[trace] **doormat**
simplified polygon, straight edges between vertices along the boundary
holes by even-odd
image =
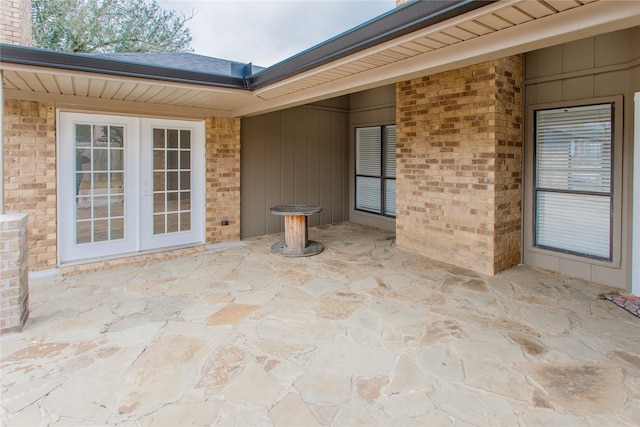
[[[640,297],[632,296],[626,296],[615,294],[602,294],[600,298],[606,299],[610,301],[634,315],[640,318]]]

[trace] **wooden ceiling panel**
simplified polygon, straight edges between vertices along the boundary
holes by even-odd
[[[137,83],[125,82],[124,82],[113,96],[112,99],[116,99],[121,100],[127,99],[129,94],[139,85]]]
[[[508,7],[495,12],[495,16],[496,15],[512,24],[516,25],[524,23],[533,20],[531,16],[514,7]]]
[[[375,55],[370,55],[368,56],[360,59],[359,61],[370,65],[372,69],[387,64],[387,61],[383,60]]]
[[[164,87],[151,85],[148,89],[147,91],[146,91],[137,98],[136,97],[135,101],[142,102],[150,102],[151,99],[164,89]]]
[[[457,25],[464,30],[472,33],[479,36],[487,34],[494,32],[494,30],[486,26],[473,21],[466,21]]]
[[[396,46],[390,49],[391,51],[396,53],[405,57],[411,57],[424,52],[424,49],[418,50],[412,49],[403,44],[404,45]]]
[[[435,40],[445,45],[452,45],[458,43],[463,40],[455,37],[453,37],[442,32],[435,32],[437,33],[430,34],[429,37],[430,39]]]
[[[179,90],[175,88],[166,87],[153,97],[146,102],[154,103],[158,103],[163,104],[170,103],[171,99]]]
[[[90,84],[89,82],[88,95],[90,97],[97,98],[101,97],[102,94],[106,85],[106,80],[100,79],[91,79]]]
[[[363,58],[352,62],[364,70],[369,70],[377,67],[377,65],[376,65],[370,61],[367,60],[367,58]]]
[[[172,101],[172,103],[176,104],[177,105],[186,105],[190,104],[200,91],[193,89],[189,89],[191,90],[185,90],[180,94],[176,94]]]
[[[152,86],[149,84],[136,84],[134,88],[128,93],[124,99],[124,100],[131,101],[135,101],[137,100],[145,94]]]
[[[555,13],[552,9],[545,4],[539,1],[521,1],[516,6],[524,12],[537,19]]]
[[[435,40],[428,37],[422,37],[415,40],[414,41],[414,42],[425,45],[426,46],[433,50],[439,49],[446,46],[447,45]]]
[[[12,71],[4,71],[3,76],[6,80],[6,87],[9,89],[15,89],[29,91],[33,91],[32,87],[24,80],[22,76]]]
[[[546,5],[547,4],[553,8],[557,11],[562,11],[570,9],[576,7],[580,5],[581,4],[574,0],[545,0]]]
[[[417,43],[413,41],[409,41],[409,42],[404,43],[400,46],[410,49],[419,53],[424,53],[429,51],[432,50],[430,47]]]
[[[113,96],[117,93],[120,88],[122,84],[121,82],[117,81],[107,81],[105,85],[104,89],[101,95],[101,98],[109,99],[113,99]]]
[[[476,18],[476,22],[486,26],[495,31],[501,30],[509,27],[513,26],[511,23],[493,14],[486,15]]]
[[[40,79],[37,73],[26,72],[24,73],[20,73],[19,76],[32,90],[36,92],[47,93],[47,90]]]
[[[74,95],[73,81],[70,76],[61,74],[54,75],[54,80],[55,80],[59,89],[62,94],[70,95]]]
[[[77,76],[72,79],[73,81],[74,93],[76,96],[80,96],[84,97],[88,96],[90,78],[78,77]]]
[[[455,26],[441,31],[443,33],[450,36],[460,40],[468,40],[477,37],[478,35],[459,27]]]

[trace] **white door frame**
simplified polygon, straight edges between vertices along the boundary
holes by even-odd
[[[124,148],[125,192],[124,209],[125,227],[123,239],[105,241],[91,244],[90,258],[105,257],[113,256],[117,254],[130,252],[139,246],[139,237],[135,230],[139,228],[139,205],[136,195],[127,189],[140,187],[137,174],[129,174],[128,171],[134,171],[138,169],[139,149],[139,126],[137,118],[99,114],[92,114],[69,112],[58,112],[58,142],[57,146],[58,156],[58,264],[87,258],[87,244],[76,244],[76,217],[75,200],[76,180],[76,152],[74,134],[74,127],[76,123],[85,124],[99,124],[119,126],[124,126]]]
[[[640,92],[636,92],[634,96],[634,144],[633,191],[633,200],[632,213],[633,231],[632,258],[631,262],[632,272],[632,285],[631,290],[634,295],[640,296]]]
[[[205,172],[204,123],[191,121],[159,119],[152,119],[144,118],[140,122],[141,144],[140,169],[141,171],[140,216],[145,216],[140,225],[140,250],[146,250],[191,244],[195,242],[204,242],[204,206]],[[191,195],[191,230],[186,232],[164,234],[154,234],[153,217],[153,127],[191,130],[192,135],[190,187]]]
[[[65,112],[57,110],[58,158],[57,165],[58,185],[58,264],[96,258],[107,258],[147,250],[204,243],[205,201],[205,127],[203,121],[174,120],[123,116],[112,114]],[[104,124],[124,127],[125,197],[124,211],[125,225],[125,237],[117,240],[80,244],[76,244],[76,148],[74,127],[76,123],[89,124]],[[187,232],[166,234],[162,236],[153,236],[152,224],[153,208],[152,197],[146,193],[153,174],[149,157],[153,157],[152,142],[144,140],[150,138],[150,130],[152,125],[188,129],[192,130],[191,187],[192,211],[191,230]]]

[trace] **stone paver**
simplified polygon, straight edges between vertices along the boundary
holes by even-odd
[[[281,235],[266,236],[173,260],[82,275],[44,279],[31,283],[31,316],[22,333],[1,336],[1,425],[6,426],[287,426],[508,426],[587,425],[631,426],[640,424],[640,320],[598,296],[613,289],[521,266],[491,277],[441,263],[395,249],[393,234],[355,224],[345,223],[310,229],[310,238],[324,243],[325,252],[309,258],[286,258],[270,253],[270,247]]]

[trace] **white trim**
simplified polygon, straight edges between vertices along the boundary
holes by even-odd
[[[4,214],[4,148],[4,90],[3,73],[0,69],[0,215]]]
[[[29,275],[29,282],[32,283],[40,281],[46,281],[62,279],[63,277],[59,269],[55,268],[56,269],[52,269],[37,271],[30,271],[28,275]]]
[[[205,202],[205,125],[203,121],[162,119],[117,115],[68,112],[57,109],[58,205],[58,265],[102,259],[112,259],[123,254],[137,255],[150,250],[169,249],[179,246],[191,246],[204,243]],[[77,245],[75,235],[75,203],[71,202],[75,199],[75,147],[73,126],[75,122],[97,124],[122,125],[125,129],[125,145],[124,149],[125,169],[125,239]],[[152,203],[144,195],[144,183],[149,184],[152,174],[148,169],[148,160],[153,154],[149,130],[151,125],[175,126],[193,131],[192,190],[192,231],[164,235],[161,239],[151,235],[151,219],[145,219],[152,215]],[[146,170],[149,176],[144,175]]]
[[[137,178],[129,171],[137,171],[137,155],[139,142],[139,119],[132,117],[78,113],[68,113],[58,111],[58,165],[57,169],[58,181],[58,250],[59,264],[66,262],[93,257],[111,256],[134,250],[137,246],[136,223],[139,219],[139,206],[136,193],[130,190],[137,188]],[[90,247],[86,244],[76,244],[76,230],[75,223],[76,215],[74,199],[75,200],[76,176],[74,126],[75,122],[122,126],[124,130],[125,194],[124,214],[125,220],[125,230],[123,239],[92,243]]]
[[[635,295],[640,296],[640,92],[636,92],[634,96],[634,144],[633,191],[633,204],[632,209],[633,229],[632,258],[631,262],[632,268],[631,292]]]
[[[140,192],[141,216],[148,218],[140,223],[140,241],[138,247],[142,250],[147,250],[170,246],[200,243],[204,243],[204,234],[205,210],[204,206],[205,194],[205,129],[204,122],[143,118],[140,123],[141,142],[140,147]],[[153,138],[152,133],[154,127],[165,128],[177,128],[191,131],[192,135],[191,196],[192,227],[190,231],[154,235],[153,230]]]

